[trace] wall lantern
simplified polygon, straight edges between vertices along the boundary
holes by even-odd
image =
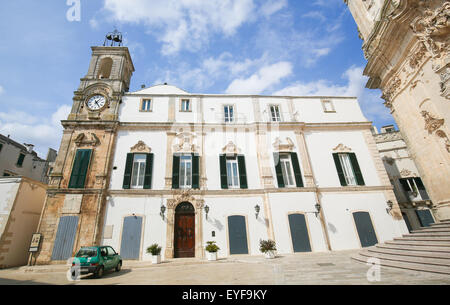
[[[390,200],[389,200],[385,203],[387,203],[388,208],[386,208],[387,213],[389,214],[393,207],[393,202]]]
[[[161,205],[160,210],[160,215],[164,221],[164,216],[166,208],[164,205]]]
[[[257,219],[260,211],[260,206],[258,204],[255,206],[255,210],[256,214],[254,215],[256,215],[256,219]]]
[[[206,219],[208,219],[209,207],[207,204],[204,208],[206,215]]]
[[[316,218],[320,212],[321,208],[321,205],[318,203],[315,204],[316,212],[315,211]]]

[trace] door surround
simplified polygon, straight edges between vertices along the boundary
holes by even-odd
[[[173,199],[167,199],[167,219],[166,242],[164,257],[169,259],[174,258],[174,252],[175,236],[174,232],[175,226],[175,210],[178,205],[184,202],[188,202],[192,204],[194,208],[195,212],[195,258],[204,258],[203,243],[203,239],[202,218],[203,212],[204,200],[200,198],[196,198],[191,194],[191,190],[182,190],[181,193],[179,191],[175,193]]]

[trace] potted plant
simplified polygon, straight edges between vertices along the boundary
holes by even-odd
[[[276,245],[274,240],[260,240],[260,251],[265,254],[265,257],[269,259],[271,259],[275,258]]]
[[[147,249],[147,253],[151,253],[152,255],[152,264],[159,264],[161,261],[161,257],[160,255],[161,251],[161,247],[156,244],[157,243],[153,244],[149,247]]]
[[[205,250],[207,251],[207,255],[208,261],[213,261],[217,260],[217,252],[221,249],[217,246],[215,241],[207,241],[207,246],[206,244]]]

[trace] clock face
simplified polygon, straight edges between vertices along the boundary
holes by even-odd
[[[106,103],[106,98],[102,95],[95,95],[90,98],[89,99],[86,104],[87,104],[87,107],[91,110],[98,110],[104,107]]]

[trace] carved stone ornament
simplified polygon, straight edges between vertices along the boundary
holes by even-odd
[[[184,152],[188,153],[197,152],[199,151],[198,147],[194,143],[195,138],[196,140],[196,135],[192,133],[188,132],[181,132],[176,135],[176,139],[177,143],[173,146],[173,150],[176,152]]]
[[[388,156],[384,156],[382,159],[383,161],[392,166],[394,164],[395,160],[394,158]]]
[[[383,91],[383,93],[382,97],[385,101],[384,105],[388,108],[392,110],[392,104],[394,96],[398,93],[399,90],[402,83],[401,79],[397,76],[394,77],[394,78]]]
[[[228,155],[235,155],[240,153],[242,151],[231,141],[229,141],[227,145],[223,147],[222,152]]]
[[[142,141],[138,141],[138,143],[132,147],[130,148],[130,152],[133,153],[151,153],[151,148],[148,146]]]
[[[281,142],[280,138],[277,137],[274,142],[273,145],[275,151],[293,151],[294,147],[294,144],[292,140],[288,137],[286,137],[286,143]]]
[[[436,133],[436,135],[443,139],[444,139],[444,144],[446,148],[447,152],[449,152],[450,154],[450,140],[446,133],[444,131],[440,130],[439,129]]]
[[[333,151],[338,152],[343,152],[341,153],[350,152],[352,151],[351,148],[348,147],[341,143],[342,144],[340,144],[333,149]]]
[[[437,130],[443,125],[445,120],[443,119],[438,119],[432,116],[429,112],[425,111],[422,111],[421,113],[425,120],[425,130],[427,130],[429,134],[431,134]]]
[[[446,0],[443,5],[434,11],[427,8],[422,15],[415,18],[411,25],[411,27],[414,33],[425,46],[434,59],[440,57],[442,53],[448,51],[448,36],[450,32],[450,2]]]
[[[94,147],[100,144],[100,140],[98,138],[94,133],[90,133],[90,139],[88,139],[84,133],[80,133],[76,138],[74,141],[75,143],[78,147],[83,145],[90,146],[94,146]]]
[[[171,208],[175,208],[176,205],[181,202],[189,202],[194,203],[196,199],[195,198],[191,189],[181,189],[177,190],[173,190],[172,194],[173,198],[170,202],[173,204],[169,207]],[[168,202],[169,204],[169,199]]]
[[[402,178],[415,177],[416,175],[416,174],[407,169],[402,169],[400,172],[400,174]]]

